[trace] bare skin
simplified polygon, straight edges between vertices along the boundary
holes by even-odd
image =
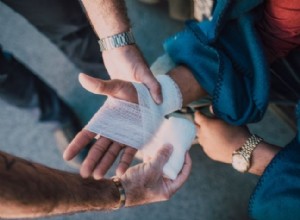
[[[205,116],[198,111],[195,115],[195,123],[197,127],[197,134],[199,143],[203,149],[207,156],[214,160],[222,162],[232,164],[232,153],[241,147],[251,135],[247,127],[245,126],[236,126],[230,125],[223,121],[215,118],[209,118]],[[267,142],[261,142],[255,149],[252,154],[251,162],[251,166],[248,172],[261,176],[267,166],[279,151],[280,147],[266,143]]]
[[[112,79],[120,79],[130,81],[135,81],[143,83],[148,87],[155,102],[159,104],[162,102],[162,96],[160,86],[150,70],[142,54],[137,45],[129,45],[127,46],[121,47],[105,51],[102,54],[104,63]],[[81,0],[86,10],[87,14],[94,29],[99,38],[103,38],[124,32],[129,31],[131,27],[129,19],[127,15],[126,5],[124,0],[109,0],[111,1],[103,0]]]
[[[81,166],[80,172],[82,176],[86,178],[92,175],[96,179],[101,179],[113,163],[123,148],[124,148],[119,164],[116,171],[116,175],[122,175],[130,165],[136,152],[135,148],[127,147],[122,147],[118,144],[104,137],[100,137],[92,147],[88,155]],[[103,81],[105,80],[96,79],[83,74],[80,74],[79,80],[83,87],[94,94],[100,94],[110,96],[130,102],[137,103],[137,94],[134,86],[130,83],[125,81],[117,80]],[[206,92],[201,88],[189,70],[182,66],[180,66],[175,68],[168,73],[170,76],[176,83],[181,91],[183,99],[183,106],[202,97],[206,96]],[[77,155],[80,150],[84,148],[87,144],[93,140],[96,134],[85,129],[77,134],[64,153],[64,160],[70,160]]]
[[[13,156],[0,152],[0,178],[1,182],[0,187],[0,218],[29,218],[87,211],[94,211],[111,210],[119,205],[120,194],[116,186],[111,180],[105,179],[98,181],[90,178],[86,179],[82,179],[79,175],[53,169]],[[172,146],[165,146],[159,152],[155,158],[148,162],[131,167],[125,174],[120,177],[126,196],[126,207],[146,204],[151,202],[164,201],[170,198],[182,185],[188,178],[191,168],[191,159],[187,153],[184,167],[176,180],[172,181],[163,177],[162,169],[172,153]]]

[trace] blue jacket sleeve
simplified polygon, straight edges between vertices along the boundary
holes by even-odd
[[[213,14],[212,20],[202,22],[190,21],[186,23],[186,28],[167,40],[164,45],[165,50],[176,64],[187,66],[193,73],[196,79],[203,88],[212,96],[214,113],[220,118],[232,124],[239,125],[257,121],[261,119],[267,107],[269,90],[269,77],[266,59],[262,49],[261,42],[254,26],[255,22],[261,17],[257,5],[261,3],[261,0],[255,0],[251,1],[245,0],[236,1],[232,0],[217,1]]]
[[[249,213],[252,219],[261,220],[271,219],[274,220],[285,220],[300,219],[300,104],[298,104],[297,116],[298,120],[298,133],[295,139],[287,146],[276,155],[276,156],[271,162],[260,179],[250,199],[249,206]]]

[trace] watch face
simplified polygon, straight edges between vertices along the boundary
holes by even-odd
[[[247,171],[249,164],[243,156],[239,154],[234,154],[232,158],[232,166],[237,170],[241,172],[243,172]]]

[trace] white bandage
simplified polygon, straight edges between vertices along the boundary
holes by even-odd
[[[133,83],[137,91],[139,104],[131,103],[110,97],[106,101],[96,114],[95,114],[86,127],[86,129],[123,144],[139,149],[149,141],[160,126],[164,116],[181,108],[182,104],[182,98],[181,93],[177,85],[169,76],[162,75],[157,77],[162,89],[162,93],[164,101],[161,105],[157,105],[153,100],[147,88],[143,84],[137,83]]]
[[[143,154],[144,160],[148,160],[154,157],[159,149],[165,144],[171,144],[173,147],[173,152],[167,163],[164,165],[163,172],[165,176],[173,180],[176,179],[177,175],[181,170],[184,162],[185,154],[189,149],[195,137],[196,132],[194,124],[188,120],[183,118],[170,117],[169,119],[164,119],[159,129],[155,134],[149,143],[144,146],[141,150]]]
[[[190,146],[192,141],[191,138],[187,138],[185,133],[188,126],[183,123],[164,119],[164,116],[177,110],[182,108],[182,95],[176,83],[168,76],[164,75],[156,76],[162,88],[163,102],[161,105],[157,105],[153,100],[148,90],[143,84],[137,83],[133,83],[137,91],[139,104],[136,104],[109,97],[105,103],[93,117],[86,127],[86,129],[123,144],[138,149],[142,149],[144,145],[148,147],[145,152],[155,153],[163,144],[170,143],[174,145],[174,151],[170,160],[172,165],[167,166],[165,175],[173,179],[176,177],[182,166],[185,152]],[[177,161],[178,154],[182,156],[182,162]],[[193,138],[195,137],[195,132],[190,132]],[[194,131],[193,123],[189,129]],[[173,165],[178,162],[178,167]],[[157,144],[160,144],[160,146],[152,146]],[[180,150],[180,148],[185,148],[185,150]],[[153,151],[149,150],[153,147]],[[169,137],[166,139],[163,137]]]

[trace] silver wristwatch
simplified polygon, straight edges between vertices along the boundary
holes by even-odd
[[[98,42],[99,43],[101,52],[102,52],[106,50],[110,50],[114,48],[122,47],[128,45],[135,44],[135,40],[132,32],[130,30],[127,32],[120,33],[115,35],[100,39]]]
[[[240,172],[244,172],[248,171],[251,165],[251,158],[253,150],[254,150],[259,143],[263,140],[262,138],[257,136],[258,135],[252,135],[245,143],[242,147],[237,150],[233,152],[232,157],[232,164],[233,168]]]

